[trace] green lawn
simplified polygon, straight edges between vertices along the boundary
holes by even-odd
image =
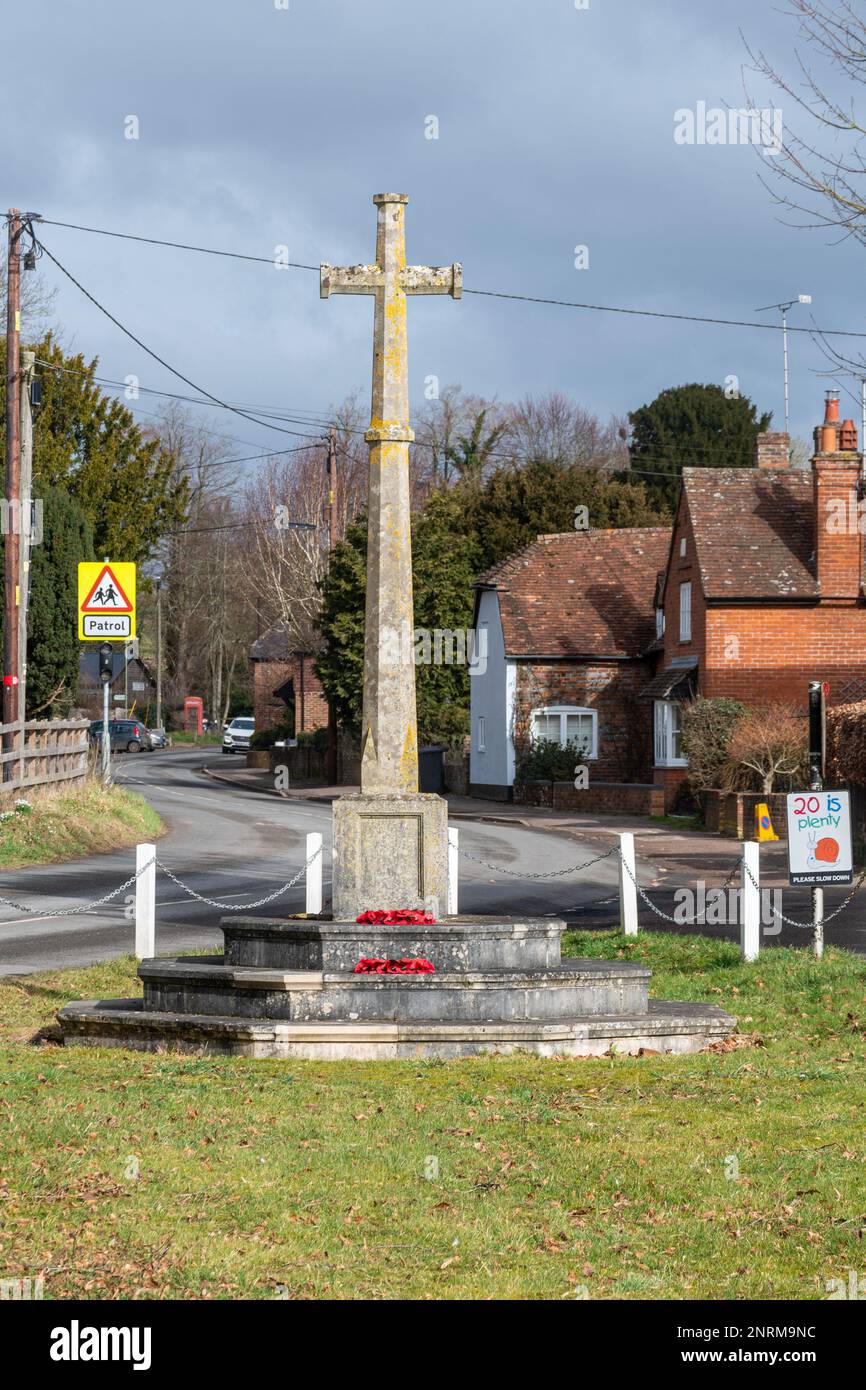
[[[722,1003],[741,1019],[738,1045],[696,1056],[561,1060],[494,1058],[448,1063],[283,1063],[31,1046],[28,1041],[68,998],[138,993],[133,961],[0,982],[3,1238],[3,1276],[45,1274],[45,1297],[246,1298],[578,1298],[825,1298],[827,1281],[866,1266],[866,1091],[864,1087],[866,961],[832,949],[820,965],[804,952],[772,948],[748,968],[731,945],[702,938],[644,934],[635,942],[607,932],[569,936],[571,954],[629,957],[652,964],[657,995]]]
[[[64,790],[39,789],[22,793],[31,807],[0,822],[0,868],[12,868],[56,862],[108,851],[149,841],[162,834],[164,826],[160,817],[142,797],[128,789],[115,785],[106,786],[95,777]]]

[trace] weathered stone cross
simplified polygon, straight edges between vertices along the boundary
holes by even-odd
[[[414,435],[409,426],[406,296],[410,294],[449,294],[458,299],[462,291],[462,271],[459,263],[446,267],[406,266],[404,221],[407,194],[382,193],[372,198],[378,209],[376,264],[341,267],[321,264],[320,294],[371,294],[375,296],[374,343],[371,422],[365,437],[369,445],[369,492],[361,783],[362,794],[415,794],[418,789],[417,728],[412,634],[413,610],[408,456]]]

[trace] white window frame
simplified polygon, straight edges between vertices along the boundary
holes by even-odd
[[[692,586],[690,581],[685,581],[679,585],[679,639],[681,643],[690,642],[692,638]]]
[[[664,608],[660,606],[655,609],[655,615],[656,637],[659,638],[663,637],[665,629],[665,617]]]
[[[531,713],[531,737],[535,739],[535,721],[538,716],[559,716],[560,722],[559,742],[561,747],[566,748],[566,721],[568,715],[582,715],[589,716],[591,720],[592,736],[590,750],[585,756],[591,761],[598,759],[598,715],[596,710],[589,707],[554,705],[534,708]]]
[[[681,705],[678,701],[658,700],[654,702],[654,766],[659,767],[688,767],[688,759],[684,756],[674,756],[675,711],[680,711],[681,719]]]
[[[485,715],[478,716],[477,727],[477,743],[476,747],[478,752],[482,753],[486,752],[485,733]]]
[[[680,545],[679,552],[680,558],[685,558],[687,551],[687,541],[684,535],[680,540]]]

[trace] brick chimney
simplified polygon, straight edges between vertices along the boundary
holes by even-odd
[[[790,438],[788,434],[784,432],[762,432],[756,436],[756,464],[757,468],[774,469],[788,468],[789,464]]]
[[[859,489],[862,459],[857,450],[857,429],[851,420],[839,421],[839,393],[827,391],[824,422],[815,429],[815,454],[812,461],[815,526],[816,573],[822,600],[839,599],[856,600],[860,597],[862,582],[862,546],[859,525]]]

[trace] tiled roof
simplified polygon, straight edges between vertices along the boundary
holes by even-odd
[[[252,645],[250,649],[250,660],[255,661],[287,661],[295,652],[285,628],[277,625],[260,636]]]
[[[634,657],[645,651],[655,639],[653,596],[657,572],[667,561],[671,530],[661,527],[592,530],[540,536],[531,544],[491,569],[478,582],[478,587],[498,590],[506,654],[557,657],[596,656]]]
[[[706,598],[817,598],[819,591],[815,572],[813,487],[811,471],[794,470],[685,468],[683,472],[683,488],[694,532],[703,590]]]

